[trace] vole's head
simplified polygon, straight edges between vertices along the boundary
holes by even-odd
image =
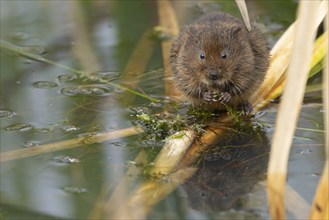
[[[192,77],[196,77],[200,83],[206,87],[215,89],[217,88],[222,89],[236,83],[243,83],[244,78],[252,77],[252,72],[255,64],[254,57],[249,41],[245,27],[235,24],[229,23],[231,24],[223,24],[213,27],[208,24],[199,24],[191,25],[186,27],[186,41],[182,51],[181,57],[185,60],[185,66],[188,73]]]

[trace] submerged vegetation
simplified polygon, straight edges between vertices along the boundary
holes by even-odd
[[[228,115],[232,117],[232,123],[228,128],[233,134],[234,131],[243,132],[252,132],[256,133],[262,130],[262,125],[256,121],[252,115],[242,115],[240,112],[227,107],[227,112],[217,113],[199,107],[185,106],[184,105],[180,106],[178,110],[164,113],[155,113],[152,109],[152,104],[151,107],[140,107],[132,108],[133,114],[131,115],[134,124],[143,128],[142,138],[141,141],[147,141],[151,146],[158,145],[162,145],[166,138],[174,134],[176,138],[178,133],[187,129],[191,129],[197,136],[201,136],[205,131],[209,124],[215,126],[216,121],[221,119],[221,117]],[[173,105],[170,109],[176,109]],[[216,126],[224,126],[223,124],[219,124]]]
[[[142,108],[137,108],[133,109],[134,113],[132,117],[135,124],[143,127],[144,133],[144,139],[155,141],[153,142],[156,143],[163,141],[169,136],[186,129],[191,128],[197,135],[201,135],[204,130],[206,123],[215,118],[216,115],[204,109],[200,109],[189,107],[187,111],[179,112],[181,111],[152,114],[150,109]]]

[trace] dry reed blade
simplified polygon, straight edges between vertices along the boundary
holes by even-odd
[[[325,60],[324,60],[323,83],[323,94],[324,116],[324,124],[326,133],[325,138],[325,146],[326,159],[322,175],[319,182],[312,206],[310,216],[309,218],[312,220],[321,219],[329,219],[329,197],[328,199],[329,191],[329,145],[329,88],[329,60],[328,52]],[[329,18],[328,13],[325,20],[325,30],[328,31],[329,29]],[[328,9],[328,4],[327,7]]]
[[[83,146],[115,139],[123,138],[141,133],[141,129],[137,127],[132,127],[128,128],[104,133],[100,133],[93,135],[66,140],[53,143],[36,146],[32,148],[27,148],[14,150],[0,153],[0,163],[4,162],[34,156],[41,154],[58,151],[63,150],[71,149],[76,147]]]
[[[151,34],[151,30],[146,30],[143,34],[140,40],[139,40],[128,61],[123,72],[123,77],[120,81],[125,85],[129,86],[130,89],[136,89],[140,79],[145,71],[147,64],[148,64],[154,49],[155,44],[154,40],[150,39]],[[118,99],[124,101],[125,104],[130,103],[134,101],[135,96],[128,95],[124,89],[125,93],[119,94],[125,98]],[[157,99],[151,100],[157,102]]]
[[[313,220],[324,219],[329,219],[329,197],[328,199],[329,191],[328,187],[329,183],[328,181],[329,179],[329,162],[328,157],[325,162],[325,163],[322,175],[319,182],[314,200],[312,204],[312,206],[310,214],[309,219]]]
[[[141,78],[143,72],[144,72],[153,52],[155,44],[155,41],[150,38],[152,31],[150,30],[146,30],[143,34],[140,40],[139,40],[128,61],[123,72],[123,77],[121,81],[125,83],[125,84],[129,84],[129,87],[133,89],[136,88],[140,78]]]
[[[316,41],[314,45],[312,59],[310,67],[311,70],[313,68],[320,63],[321,63],[324,58],[328,48],[328,33],[327,31],[321,35]],[[268,91],[267,97],[265,100],[261,101],[261,97],[256,95],[254,97],[259,99],[255,102],[260,101],[256,107],[257,111],[258,110],[262,108],[268,104],[271,100],[276,98],[280,96],[282,93],[284,86],[286,82],[286,71],[284,71],[283,74],[274,85],[272,88],[267,87],[267,93]],[[270,73],[273,71],[281,72],[275,68],[275,64],[273,65],[272,65],[269,71],[268,75],[274,75]],[[288,64],[287,62],[283,62],[281,66],[278,68],[282,69],[286,68]],[[279,64],[279,61],[281,61],[281,57],[276,60],[272,59],[273,63]],[[310,78],[314,75],[309,75]],[[262,92],[261,88],[259,91]]]
[[[165,33],[172,37],[174,37],[178,35],[179,31],[179,29],[175,13],[170,1],[164,0],[162,1],[160,0],[157,1],[157,6],[160,26],[163,28]],[[179,93],[176,89],[171,79],[170,60],[169,61],[171,44],[172,39],[170,40],[164,40],[161,44],[163,61],[164,75],[166,80],[165,83],[165,95],[171,97],[176,97],[180,94]]]
[[[249,32],[250,30],[251,32],[251,26],[248,12],[247,7],[245,1],[246,0],[235,0],[236,3],[239,9],[246,26]]]
[[[88,219],[100,219],[104,218],[104,212],[108,213],[109,217],[115,210],[118,210],[121,206],[127,199],[127,194],[128,196],[127,190],[131,182],[136,179],[132,177],[137,177],[141,173],[141,169],[136,166],[130,166],[126,173],[126,175],[122,178],[114,191],[111,196],[110,199],[106,200],[106,196],[109,192],[111,188],[111,185],[103,185],[105,189],[101,191],[95,204],[92,210],[89,215]],[[147,164],[147,156],[146,151],[142,149],[135,158],[134,162],[137,164]]]
[[[319,9],[319,1],[299,1],[298,19],[296,25],[296,37],[294,41],[290,64],[287,75],[287,82],[279,108],[270,156],[268,172],[267,187],[269,207],[270,214],[273,219],[285,219],[286,215],[285,212],[284,201],[285,187],[287,171],[287,165],[290,148],[302,101],[311,59],[313,42],[315,37],[317,25],[315,19]]]
[[[314,47],[314,49],[312,57],[311,66],[310,68],[312,69],[316,67],[322,59],[323,61],[328,51],[328,30],[326,30],[316,41]],[[314,76],[316,73],[317,72],[312,73],[312,75],[310,71],[310,77]]]
[[[71,49],[72,53],[76,58],[82,68],[88,73],[99,71],[101,69],[101,65],[92,45],[91,40],[90,31],[88,31],[86,20],[87,16],[85,16],[81,6],[82,2],[78,1],[71,1],[67,2],[62,2],[69,5],[71,13],[69,13],[70,18],[75,25],[71,30],[71,33],[73,37],[75,44],[73,44]]]
[[[268,95],[275,86],[276,83],[280,81],[283,76],[288,65],[290,60],[291,50],[293,40],[295,33],[296,23],[293,23],[285,32],[280,38],[272,49],[270,55],[270,66],[264,81],[258,90],[254,95],[251,100],[252,103],[259,103],[266,99]]]
[[[265,101],[267,96],[275,86],[276,83],[282,78],[290,60],[292,43],[293,39],[295,35],[295,28],[296,24],[294,22],[281,37],[272,49],[270,55],[270,67],[268,71],[264,81],[258,90],[254,95],[251,100],[252,103],[261,103],[264,99]]]
[[[150,212],[152,207],[164,198],[171,192],[179,185],[183,183],[187,179],[196,171],[196,168],[185,168],[187,169],[182,169],[175,172],[166,177],[166,181],[149,181],[144,183],[137,188],[133,193],[129,200],[111,217],[114,219],[147,219],[147,214]]]

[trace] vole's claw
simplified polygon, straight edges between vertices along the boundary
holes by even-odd
[[[220,102],[224,104],[230,101],[232,97],[228,92],[222,92],[219,97],[219,101],[222,101]]]
[[[232,97],[228,92],[223,92],[219,94],[217,92],[211,91],[207,91],[203,93],[203,99],[209,102],[216,102],[220,101],[223,105],[224,104],[230,101]]]
[[[247,101],[243,102],[238,105],[238,110],[242,112],[240,113],[243,115],[248,115],[252,113],[253,111],[253,106]]]
[[[206,92],[205,92],[201,95],[203,95],[203,99],[206,101],[210,102],[213,101],[213,96],[212,92],[208,91]]]
[[[219,101],[219,97],[217,93],[213,91],[207,91],[202,94],[203,95],[203,99],[206,101],[211,102],[215,102]]]

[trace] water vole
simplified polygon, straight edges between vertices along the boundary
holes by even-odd
[[[252,111],[252,107],[248,100],[257,89],[262,82],[268,68],[269,58],[269,49],[265,39],[259,30],[255,27],[249,32],[243,22],[236,18],[226,13],[221,13],[213,12],[203,16],[190,25],[186,26],[179,35],[172,46],[171,53],[171,66],[174,80],[177,87],[194,106],[202,106],[205,108],[213,110],[222,110],[227,105],[247,113]]]

